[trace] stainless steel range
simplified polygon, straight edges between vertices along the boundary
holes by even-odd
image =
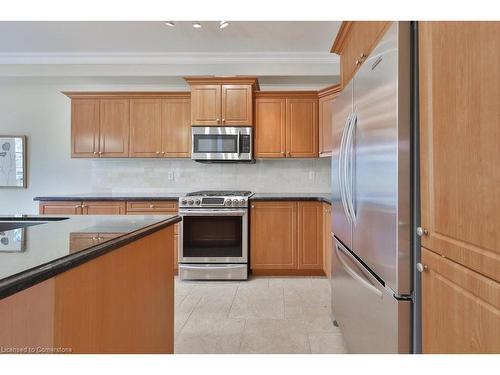
[[[179,198],[179,213],[183,219],[180,228],[179,266],[179,275],[181,280],[246,280],[248,276],[248,198],[253,194],[249,191],[198,191]]]

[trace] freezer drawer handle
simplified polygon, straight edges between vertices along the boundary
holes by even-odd
[[[336,248],[338,257],[342,265],[347,273],[356,280],[360,282],[364,286],[368,289],[372,291],[376,294],[382,299],[382,292],[363,277],[361,276],[350,267],[347,264],[342,258],[342,254],[350,258],[353,258],[350,254],[339,245],[337,243]]]

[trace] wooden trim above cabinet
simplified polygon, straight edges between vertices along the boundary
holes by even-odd
[[[322,98],[328,96],[339,93],[341,91],[341,87],[340,83],[337,84],[328,86],[318,91],[318,98]]]
[[[186,76],[184,78],[188,84],[193,85],[218,84],[227,84],[252,85],[252,90],[256,91],[260,90],[258,79],[256,76],[241,76],[227,77],[205,76]]]
[[[190,98],[191,94],[189,91],[153,92],[128,92],[63,92],[62,93],[71,99],[80,98],[117,99],[125,99],[148,98]]]
[[[333,44],[330,51],[331,53],[335,53],[339,55],[341,54],[344,48],[347,37],[349,33],[349,31],[353,23],[353,21],[343,21],[339,29]]]
[[[318,91],[258,91],[254,93],[254,99],[261,98],[281,98],[292,99],[309,98],[318,99]]]

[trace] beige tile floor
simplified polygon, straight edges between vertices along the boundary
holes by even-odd
[[[343,337],[339,329],[332,324],[330,317],[330,287],[326,278],[314,277],[254,277],[245,282],[187,282],[176,279],[175,288],[175,353],[295,353],[299,354],[346,353]]]

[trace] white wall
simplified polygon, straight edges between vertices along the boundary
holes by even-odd
[[[62,78],[24,78],[9,78],[0,80],[0,135],[26,135],[28,139],[27,189],[0,188],[0,214],[38,213],[38,204],[32,200],[34,196],[94,192],[182,192],[199,189],[248,189],[258,192],[278,192],[282,190],[288,192],[329,192],[330,176],[329,158],[309,160],[259,160],[256,164],[208,165],[180,159],[170,160],[126,159],[114,160],[70,159],[70,100],[60,91],[111,90],[186,90],[185,86],[153,84],[142,84],[130,79],[114,80],[68,77]],[[174,180],[168,180],[173,173]]]

